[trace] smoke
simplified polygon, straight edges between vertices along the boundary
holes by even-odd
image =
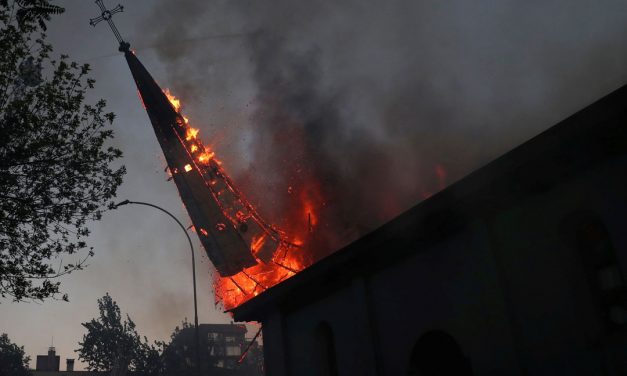
[[[295,226],[293,217],[304,201],[313,202],[318,239],[326,253],[360,236],[622,84],[627,79],[627,23],[627,3],[617,0],[600,3],[586,0],[471,2],[460,0],[438,1],[289,1],[216,0],[206,2],[160,0],[149,23],[141,28],[158,31],[143,43],[156,46],[157,57],[166,65],[168,86],[183,99],[192,122],[213,145],[241,188],[271,221],[285,227]]]

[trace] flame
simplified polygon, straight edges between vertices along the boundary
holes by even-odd
[[[213,152],[205,152],[198,156],[198,161],[202,163],[205,163],[212,159],[215,155],[215,153]]]
[[[251,247],[253,254],[257,254],[257,253],[261,248],[264,244],[267,236],[265,233],[253,240]]]
[[[281,234],[281,240],[271,259],[266,264],[260,260],[258,264],[230,277],[220,277],[218,273],[214,273],[215,279],[213,283],[216,300],[227,309],[234,308],[280,282],[291,277],[311,264],[312,260],[306,251],[313,228],[319,223],[318,210],[323,203],[320,191],[315,185],[298,190],[299,209],[291,213],[286,213],[289,220],[284,231],[273,226],[268,226],[272,231]],[[197,167],[202,170],[204,165],[218,170],[227,183],[227,189],[241,197],[241,193],[235,188],[213,152],[198,139],[199,130],[189,125],[189,119],[180,114],[181,102],[166,89],[164,93],[181,118],[178,123],[184,130],[184,145],[198,164]],[[251,215],[256,216],[256,209],[244,199],[239,201],[247,209],[243,212],[229,207],[223,207],[224,203],[220,198],[224,191],[214,192],[216,201],[233,226],[237,226],[249,219]],[[250,245],[252,254],[257,257],[268,242],[269,237],[266,231],[252,238]],[[217,223],[215,228],[219,231],[228,228],[226,223]],[[208,232],[200,227],[199,232],[208,237]],[[296,190],[290,185],[287,191],[289,195]],[[185,165],[185,172],[194,168],[190,165]],[[209,184],[214,187],[217,180],[209,180]],[[254,217],[256,222],[262,220]]]
[[[173,95],[172,95],[168,89],[166,89],[165,88],[164,93],[174,108],[176,112],[179,112],[181,105],[180,100]]]
[[[186,141],[191,141],[192,139],[196,139],[197,136],[199,132],[199,129],[198,129],[190,127],[186,129],[186,138],[185,136]]]
[[[184,169],[187,173],[188,172],[192,170],[192,166],[190,164],[186,164],[184,167]]]

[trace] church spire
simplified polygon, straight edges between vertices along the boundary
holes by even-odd
[[[136,56],[127,50],[125,56],[134,79],[141,99],[149,117],[158,141],[161,147],[170,173],[189,215],[198,236],[211,261],[222,276],[231,276],[258,263],[251,251],[252,236],[258,235],[259,230],[246,215],[246,208],[239,208],[238,212],[246,217],[236,218],[237,213],[229,213],[235,202],[228,185],[230,182],[221,168],[214,160],[199,161],[198,156],[202,151],[202,145],[190,134],[191,128]],[[275,243],[270,255],[279,244]]]
[[[296,246],[285,239],[285,234],[262,219],[251,204],[246,200],[214,157],[212,152],[196,138],[197,130],[193,129],[139,60],[129,48],[130,44],[124,41],[111,19],[113,14],[124,11],[121,5],[108,11],[101,0],[95,0],[102,12],[101,16],[90,20],[90,24],[94,26],[104,20],[108,22],[120,45],[120,49],[124,54],[137,87],[138,91],[162,150],[170,173],[202,245],[210,259],[222,277],[230,277],[261,263],[265,265],[276,264],[274,256]]]

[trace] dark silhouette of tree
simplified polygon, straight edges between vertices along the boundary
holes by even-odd
[[[29,357],[25,355],[23,347],[18,346],[10,341],[7,334],[2,334],[0,337],[0,376],[30,376],[31,374],[28,369]]]
[[[113,375],[125,375],[127,371],[134,371],[134,375],[147,376],[159,375],[162,369],[161,362],[161,346],[158,342],[151,346],[145,336],[143,342],[136,330],[136,325],[128,315],[123,321],[120,309],[111,296],[107,294],[98,300],[99,312],[99,317],[81,324],[88,330],[79,344],[79,359],[87,363],[89,370],[100,371],[111,371]]]
[[[52,14],[59,14],[64,10],[43,0],[0,1],[0,107],[0,297],[10,297],[17,301],[28,299],[40,300],[61,295],[58,277],[83,268],[86,260],[94,251],[84,242],[89,233],[88,221],[100,219],[103,212],[111,203],[121,182],[125,169],[115,164],[121,156],[121,151],[106,144],[114,135],[110,127],[115,114],[105,112],[105,102],[101,100],[94,104],[85,104],[85,95],[94,85],[94,80],[88,78],[89,66],[67,61],[69,57],[62,55],[57,59],[51,59],[52,46],[46,42],[42,30]]]
[[[64,8],[51,4],[46,0],[15,0],[19,8],[16,13],[16,17],[17,21],[20,26],[36,21],[43,30],[46,30],[45,21],[49,21],[52,14],[60,14],[64,12]],[[8,5],[6,0],[2,0],[3,5]]]
[[[153,344],[149,343],[145,336],[143,341],[140,345],[138,356],[131,362],[134,370],[134,375],[141,376],[157,376],[164,375],[164,363],[162,355],[163,353],[164,343],[158,341]]]
[[[168,376],[181,376],[195,373],[195,368],[189,359],[193,359],[194,355],[193,348],[183,343],[177,343],[175,340],[179,335],[183,329],[192,328],[193,326],[185,318],[180,325],[176,327],[170,337],[170,341],[167,343],[161,343],[162,347],[162,358],[164,369],[164,374]]]

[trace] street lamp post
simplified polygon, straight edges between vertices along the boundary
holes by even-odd
[[[157,209],[165,213],[176,221],[185,234],[188,240],[190,246],[192,259],[193,290],[194,302],[194,316],[195,338],[195,346],[196,368],[197,375],[200,375],[200,367],[199,344],[198,317],[196,284],[195,267],[195,254],[193,244],[187,230],[179,220],[172,214],[166,210],[156,205],[144,202],[125,200],[114,205],[113,208],[117,208],[124,205],[131,204],[149,206]]]

